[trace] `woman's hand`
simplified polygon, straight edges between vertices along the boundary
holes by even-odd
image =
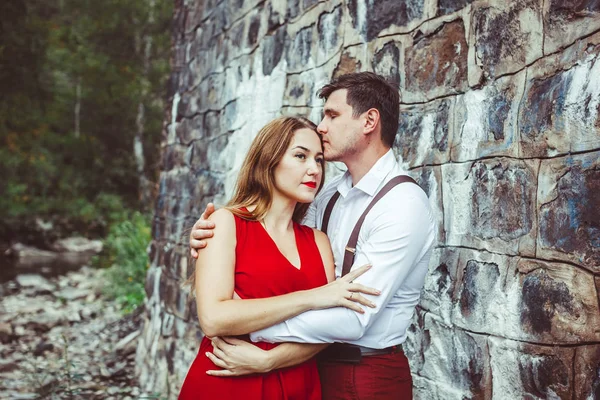
[[[351,271],[346,275],[321,287],[310,290],[314,307],[314,309],[321,309],[342,306],[360,313],[364,313],[364,311],[359,305],[375,308],[375,304],[360,294],[362,293],[378,296],[381,291],[352,282],[371,268],[371,265],[365,265]]]
[[[272,367],[268,352],[250,343],[236,338],[228,337],[219,338],[219,337],[212,338],[213,353],[207,352],[204,354],[216,365],[224,370],[210,370],[206,372],[208,375],[224,377],[238,376],[259,373],[265,373],[271,371]]]

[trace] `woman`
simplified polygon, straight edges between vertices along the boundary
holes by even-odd
[[[198,257],[193,282],[195,288],[199,322],[205,336],[201,344],[199,353],[189,370],[179,396],[180,400],[199,399],[320,399],[320,385],[315,361],[311,357],[324,345],[312,345],[305,362],[264,374],[239,377],[220,377],[207,375],[206,371],[219,369],[207,356],[213,349],[210,338],[218,336],[240,336],[278,323],[308,310],[340,306],[362,312],[360,305],[373,306],[361,293],[377,295],[377,291],[350,281],[368,270],[368,265],[335,282],[333,257],[328,239],[322,232],[299,224],[323,182],[323,152],[321,139],[313,123],[301,117],[281,117],[267,124],[254,139],[240,172],[234,197],[226,207],[212,214],[210,218],[216,225],[211,243]],[[262,350],[276,349],[277,344],[255,343]]]

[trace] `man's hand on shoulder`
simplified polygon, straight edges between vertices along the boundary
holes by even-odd
[[[213,230],[215,226],[214,222],[209,220],[210,215],[216,211],[213,203],[208,203],[203,214],[196,222],[193,226],[190,235],[190,253],[193,258],[197,258],[199,249],[206,247],[207,243],[205,239],[211,238],[213,235]]]

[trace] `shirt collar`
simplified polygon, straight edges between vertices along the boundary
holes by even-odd
[[[372,197],[380,186],[383,181],[393,169],[396,165],[397,161],[391,148],[387,153],[382,156],[354,187],[355,188],[362,191]],[[337,188],[341,195],[345,197],[353,187],[352,186],[352,178],[348,170],[346,171]]]

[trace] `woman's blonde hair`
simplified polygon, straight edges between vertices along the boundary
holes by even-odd
[[[305,128],[316,132],[316,125],[306,118],[297,116],[286,116],[277,118],[265,125],[258,133],[252,143],[238,175],[235,192],[232,198],[225,207],[234,214],[247,220],[262,220],[271,206],[275,184],[274,170],[283,157],[291,142],[294,134],[297,130]],[[295,208],[292,219],[296,222],[301,222],[309,207],[310,203],[298,203]],[[324,182],[324,164],[322,178],[317,193],[321,190]],[[256,206],[250,213],[241,209],[252,206]]]

